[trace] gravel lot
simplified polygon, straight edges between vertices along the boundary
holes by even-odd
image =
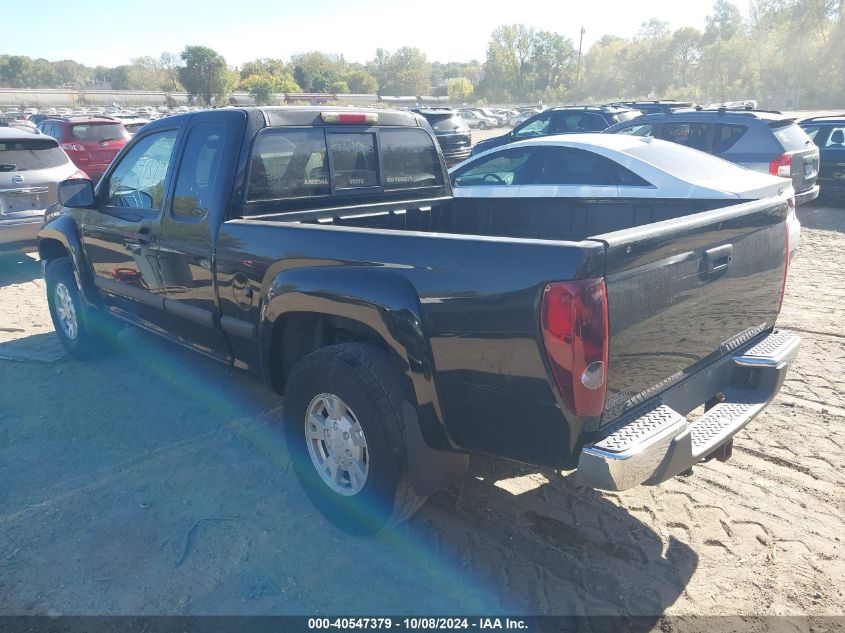
[[[461,486],[433,497],[412,521],[374,540],[353,539],[330,526],[310,506],[293,475],[276,425],[281,400],[247,377],[137,331],[124,330],[111,357],[85,365],[65,357],[52,331],[38,264],[30,256],[0,255],[0,614],[319,614],[430,613],[637,614],[654,617],[654,626],[672,630],[659,614],[843,614],[845,511],[845,391],[842,370],[845,359],[845,209],[819,206],[798,210],[804,227],[779,325],[801,332],[805,343],[778,399],[736,439],[733,460],[696,467],[694,476],[620,494],[577,490],[563,474],[482,457],[473,458],[471,474]]]

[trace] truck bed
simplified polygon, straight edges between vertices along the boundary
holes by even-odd
[[[407,202],[395,202],[251,216],[251,220],[275,221],[322,225],[466,235],[536,239],[577,242],[598,235],[686,216],[743,202],[728,200],[591,200],[492,198],[484,199],[462,198],[434,198]]]
[[[355,304],[368,292],[382,297],[388,286],[408,289],[402,304],[415,313],[431,355],[431,365],[451,445],[539,463],[571,465],[581,442],[628,411],[730,352],[736,336],[748,340],[771,330],[777,316],[785,266],[787,203],[781,199],[746,202],[694,213],[689,205],[656,205],[649,209],[614,214],[576,206],[562,211],[559,223],[542,223],[531,208],[511,206],[510,231],[504,227],[505,209],[463,207],[460,201],[446,198],[266,215],[225,222],[221,227],[217,261],[222,313],[231,320],[259,321],[259,303],[254,303],[252,316],[229,298],[234,276],[245,269],[243,245],[249,244],[249,264],[255,294],[297,292],[305,270],[319,276],[309,290]],[[610,335],[605,415],[584,418],[567,411],[554,387],[540,331],[540,300],[548,283],[576,279],[604,279],[607,289]]]

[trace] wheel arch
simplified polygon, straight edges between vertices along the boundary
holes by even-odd
[[[265,284],[259,329],[262,374],[266,382],[278,391],[283,387],[286,376],[297,360],[321,347],[344,341],[366,342],[382,349],[387,353],[402,378],[402,385],[419,418],[419,427],[428,445],[445,449],[454,448],[444,424],[436,393],[433,361],[423,326],[423,319],[416,291],[408,279],[392,271],[352,267],[323,266],[285,271],[277,274]],[[326,333],[340,333],[341,339]]]
[[[48,261],[62,257],[68,257],[72,263],[75,277],[83,299],[87,304],[95,305],[99,303],[99,296],[90,273],[85,265],[84,255],[77,225],[74,219],[68,215],[61,215],[47,224],[38,232],[38,249],[39,257],[45,266]]]

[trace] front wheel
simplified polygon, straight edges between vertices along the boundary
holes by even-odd
[[[419,509],[426,499],[416,494],[411,483],[403,427],[402,409],[403,399],[396,372],[385,353],[371,345],[355,343],[326,347],[309,354],[295,366],[286,384],[283,405],[284,430],[295,471],[309,497],[322,514],[336,525],[353,534],[373,534],[408,517]]]
[[[481,131],[486,130],[488,127],[486,122],[482,121],[481,121],[478,126]]]
[[[104,351],[107,332],[114,332],[106,321],[107,317],[96,314],[86,308],[81,299],[74,272],[73,266],[67,257],[50,260],[46,266],[45,275],[49,311],[56,332],[63,346],[70,356],[82,360],[87,360],[101,355]]]

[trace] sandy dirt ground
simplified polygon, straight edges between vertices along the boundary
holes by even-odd
[[[841,615],[845,604],[842,541],[845,536],[845,383],[845,209],[817,205],[798,210],[804,226],[779,325],[798,331],[803,337],[801,352],[778,399],[736,439],[733,459],[696,466],[694,476],[618,494],[578,490],[564,474],[478,456],[464,484],[433,497],[411,521],[374,539],[353,539],[326,523],[310,505],[291,471],[278,427],[279,398],[248,377],[137,331],[125,329],[110,357],[86,364],[66,358],[52,332],[38,263],[28,256],[0,255],[0,614],[374,614],[423,613],[625,614],[650,616],[656,629],[673,630],[660,614]]]

